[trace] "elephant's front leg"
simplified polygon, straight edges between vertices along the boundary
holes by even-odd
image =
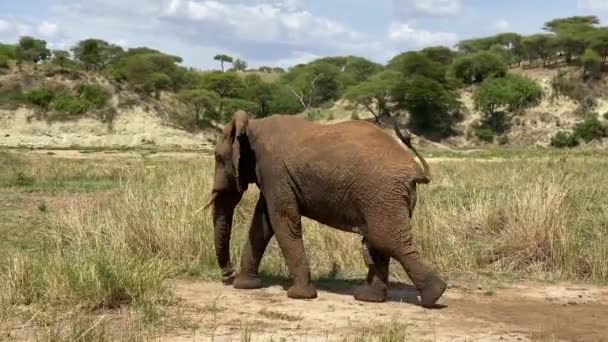
[[[241,261],[241,270],[239,274],[236,278],[233,286],[237,289],[257,289],[262,287],[262,283],[258,276],[259,265],[269,242],[273,235],[273,231],[269,221],[265,198],[260,194],[252,220],[247,241],[245,245]]]
[[[357,288],[354,293],[355,299],[368,302],[384,302],[387,297],[389,264],[390,258],[378,250],[370,246],[366,239],[363,239],[362,244],[363,256],[365,261],[368,266],[368,273],[365,284]]]
[[[311,281],[310,268],[306,255],[302,237],[301,217],[296,204],[291,204],[283,199],[281,202],[268,202],[268,206],[271,224],[279,246],[287,262],[290,274],[293,278],[293,285],[287,290],[287,297],[294,299],[313,299],[317,297],[317,292]]]

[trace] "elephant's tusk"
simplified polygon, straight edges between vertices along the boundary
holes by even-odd
[[[217,192],[213,192],[212,196],[208,203],[204,206],[199,209],[195,212],[195,214],[196,216],[199,212],[208,210],[210,206],[214,203],[217,197]]]

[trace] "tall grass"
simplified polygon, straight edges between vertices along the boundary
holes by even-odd
[[[608,278],[608,178],[608,161],[601,158],[582,157],[573,162],[565,158],[538,161],[533,159],[501,162],[442,162],[433,164],[434,183],[419,187],[419,200],[413,223],[415,241],[426,260],[444,273],[479,273],[543,279],[567,279],[606,282]],[[3,283],[11,304],[68,304],[91,308],[109,308],[130,304],[149,310],[167,299],[166,278],[195,273],[214,280],[219,274],[214,255],[211,213],[199,210],[210,195],[213,168],[209,158],[187,161],[157,162],[146,167],[139,165],[120,173],[118,189],[110,196],[104,196],[94,200],[87,196],[76,197],[64,210],[53,212],[50,226],[41,237],[47,242],[44,254],[39,256],[13,255]],[[358,236],[337,231],[304,219],[304,239],[313,274],[316,278],[362,276],[365,272]],[[237,209],[231,243],[232,257],[238,266],[257,194],[253,189],[245,197]],[[262,264],[262,272],[287,276],[285,262],[273,238]],[[33,168],[44,170],[53,166],[41,166],[35,161],[21,165],[22,171],[39,181]],[[394,266],[391,271],[404,275],[400,267]]]

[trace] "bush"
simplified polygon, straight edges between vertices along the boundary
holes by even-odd
[[[569,148],[574,147],[578,145],[578,141],[576,135],[572,133],[564,131],[559,131],[551,140],[551,146],[558,148]]]
[[[52,109],[58,111],[67,113],[72,115],[76,115],[84,113],[89,110],[89,103],[82,99],[71,95],[66,92],[63,92],[56,97],[52,104]]]
[[[476,91],[474,97],[476,109],[483,112],[489,125],[497,132],[507,124],[504,111],[514,112],[528,108],[536,104],[541,100],[543,93],[542,88],[533,80],[517,75],[508,75],[507,77],[486,79]]]
[[[607,112],[603,114],[604,119],[608,120],[608,112]]]
[[[24,96],[25,101],[28,103],[43,109],[48,109],[51,103],[55,97],[55,91],[48,87],[43,86],[43,87],[29,91]]]
[[[585,73],[593,77],[598,77],[600,73],[602,64],[602,59],[600,55],[595,51],[591,49],[587,49],[581,58],[581,61],[583,65]]]
[[[4,83],[0,83],[0,107],[10,109],[14,109],[23,103],[24,99],[21,87],[19,84]]]
[[[589,142],[596,139],[600,140],[605,137],[608,137],[608,126],[599,121],[597,114],[590,114],[584,121],[576,125],[574,129],[574,134],[582,139],[586,142]]]
[[[0,68],[9,68],[9,58],[7,56],[1,55],[0,56]]]
[[[86,84],[82,84],[77,87],[77,92],[80,98],[85,101],[89,103],[92,107],[97,109],[101,109],[105,107],[111,95],[102,87],[96,85]]]
[[[482,141],[489,143],[493,143],[495,136],[495,132],[492,130],[488,128],[478,128],[475,132],[476,137]]]

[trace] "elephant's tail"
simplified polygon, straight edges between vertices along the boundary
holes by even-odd
[[[417,158],[421,161],[423,168],[422,174],[420,174],[413,180],[417,183],[428,184],[431,180],[431,176],[430,169],[426,161],[423,156],[419,154],[419,153],[413,146],[411,142],[411,134],[407,131],[402,131],[399,127],[396,121],[394,123],[394,129],[396,134],[403,143],[409,148],[413,151]]]

